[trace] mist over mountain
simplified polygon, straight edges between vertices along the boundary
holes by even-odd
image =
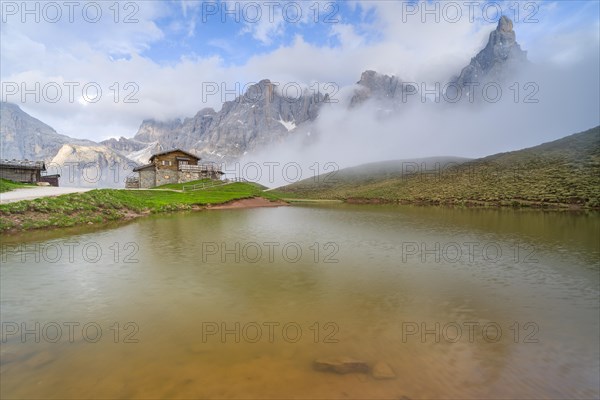
[[[413,86],[408,86],[401,81],[398,77],[380,74],[372,70],[368,70],[363,72],[360,79],[357,83],[358,87],[354,92],[350,100],[350,107],[354,107],[364,103],[366,101],[372,99],[383,101],[398,101],[406,90],[410,91],[415,90]]]
[[[204,108],[193,117],[168,121],[144,120],[132,139],[121,138],[101,142],[107,146],[138,162],[145,162],[144,157],[151,155],[151,150],[164,150],[172,148],[186,149],[212,161],[231,162],[288,143],[298,141],[310,143],[320,134],[321,130],[315,123],[324,105],[353,109],[373,99],[388,107],[397,107],[406,102],[406,97],[418,90],[413,83],[402,81],[399,77],[382,74],[368,69],[361,76],[356,88],[338,102],[332,102],[327,94],[306,91],[299,96],[290,99],[281,93],[279,87],[267,79],[249,87],[246,92],[232,101],[226,101],[218,112],[211,108]],[[495,30],[490,33],[488,45],[472,59],[471,64],[463,69],[458,78],[450,78],[461,86],[481,79],[483,83],[496,79],[502,81],[518,72],[519,63],[526,62],[526,52],[521,50],[512,27],[512,20],[502,16]],[[410,100],[418,101],[418,95]]]
[[[583,132],[576,133],[551,142],[520,150],[496,154],[473,160],[454,158],[428,158],[371,163],[322,174],[314,178],[307,179],[279,188],[279,192],[290,198],[312,198],[346,200],[361,202],[397,202],[465,205],[482,204],[545,207],[583,207],[600,208],[600,126]]]
[[[563,100],[570,92],[581,93],[580,77],[589,76],[588,70],[573,74],[573,83],[557,79],[557,72],[538,68],[533,92],[519,82],[521,92],[513,93],[506,87],[531,66],[517,41],[512,21],[503,16],[490,34],[486,44],[461,71],[448,79],[447,83],[470,90],[474,83],[496,82],[504,87],[504,95],[498,103],[491,104],[478,97],[475,104],[478,108],[425,98],[419,83],[407,81],[398,76],[383,74],[373,70],[364,70],[355,86],[340,88],[336,98],[306,89],[292,98],[270,79],[263,79],[233,100],[224,102],[218,112],[212,108],[202,108],[194,116],[164,121],[150,118],[142,121],[136,133],[129,138],[110,139],[97,143],[61,135],[49,126],[25,113],[16,105],[3,102],[1,124],[2,158],[22,158],[69,163],[97,162],[104,178],[111,176],[111,164],[118,163],[120,172],[125,175],[133,166],[146,163],[153,153],[178,147],[198,155],[206,161],[225,162],[299,162],[304,172],[315,162],[326,164],[334,161],[340,167],[389,159],[438,156],[458,156],[471,157],[475,148],[491,154],[490,148],[506,148],[506,144],[524,140],[522,132],[538,129],[550,109],[560,109]],[[578,114],[589,115],[597,99],[593,100],[570,114],[570,121],[577,120]],[[99,185],[120,186],[123,181],[115,182],[112,178],[99,180]],[[501,115],[505,116],[503,124],[489,124]],[[540,87],[545,89],[543,102],[536,97]],[[486,139],[479,144],[480,132],[485,132]],[[555,126],[556,131],[568,129],[565,119],[565,127]],[[286,184],[290,181],[281,181],[262,184]],[[529,98],[537,101],[523,104]],[[467,93],[470,101],[475,93]]]
[[[500,85],[519,75],[529,64],[527,57],[527,52],[522,50],[516,39],[516,34],[513,28],[513,22],[507,16],[502,16],[499,21],[495,30],[490,33],[487,44],[476,56],[472,58],[470,64],[464,67],[459,74],[449,79],[447,86],[452,93],[451,98],[457,97],[456,90],[464,91],[460,96],[466,100],[471,96],[470,90],[475,86],[485,85],[491,82]],[[422,87],[420,82],[403,81],[400,77],[381,74],[375,71],[367,70],[361,75],[350,101],[350,107],[358,106],[369,100],[375,100],[385,104],[398,106],[419,99],[419,96],[414,96]],[[439,92],[441,96],[441,82]],[[435,88],[435,84],[429,86]],[[481,96],[477,99],[481,101]]]

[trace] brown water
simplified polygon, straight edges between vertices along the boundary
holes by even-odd
[[[1,297],[2,336],[1,353],[1,398],[359,398],[364,399],[513,398],[599,398],[599,303],[600,217],[596,214],[549,213],[530,211],[336,205],[213,211],[152,217],[101,230],[91,227],[2,238]],[[384,361],[394,369],[397,379],[379,380],[361,372],[342,375],[312,369],[315,358],[350,356],[370,363]]]

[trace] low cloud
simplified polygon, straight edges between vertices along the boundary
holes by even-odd
[[[220,109],[223,101],[233,99],[222,92],[207,97],[204,92],[206,83],[215,83],[229,91],[264,78],[283,83],[333,82],[348,92],[366,68],[399,76],[402,80],[428,83],[444,82],[466,65],[483,45],[495,24],[479,17],[471,22],[466,17],[455,23],[429,20],[424,24],[418,16],[400,20],[402,2],[357,1],[350,4],[360,16],[358,20],[350,20],[341,14],[340,24],[332,24],[321,44],[307,39],[308,32],[298,33],[292,41],[266,52],[259,44],[253,56],[238,66],[219,56],[189,53],[163,59],[150,50],[168,46],[176,21],[176,8],[185,10],[186,17],[179,23],[183,32],[198,15],[198,3],[140,2],[135,24],[112,24],[106,18],[100,23],[18,23],[14,19],[2,24],[1,65],[2,82],[24,84],[27,89],[52,83],[63,87],[68,82],[78,83],[73,101],[64,93],[59,101],[36,100],[28,94],[23,102],[20,93],[9,96],[3,88],[3,100],[17,103],[27,112],[49,124],[62,134],[99,141],[110,137],[133,136],[144,118],[163,120],[192,116],[205,106]],[[477,156],[531,145],[593,126],[598,120],[598,19],[576,28],[583,17],[577,13],[556,21],[557,8],[549,4],[539,13],[539,23],[515,23],[517,39],[541,69],[538,76],[540,101],[539,105],[493,104],[474,113],[468,108],[426,104],[382,119],[373,105],[349,112],[339,107],[324,111],[318,121],[319,141],[307,158],[336,158],[344,165],[376,160],[442,154]],[[103,93],[97,102],[82,101],[82,88],[91,82],[98,85]],[[256,26],[250,34],[273,41],[272,30]],[[286,30],[291,27],[280,23],[275,28]],[[332,36],[338,43],[331,45]]]
[[[409,159],[439,156],[454,156],[475,158],[533,146],[600,125],[600,95],[597,89],[600,85],[597,72],[600,67],[597,56],[591,55],[568,68],[535,65],[513,81],[497,85],[503,90],[499,99],[493,89],[487,100],[477,91],[479,97],[476,103],[465,101],[455,104],[445,101],[442,93],[437,103],[430,95],[427,103],[421,103],[421,95],[407,97],[405,104],[401,99],[394,108],[390,103],[371,101],[357,108],[349,109],[342,104],[323,107],[320,115],[313,125],[294,133],[298,135],[282,145],[248,157],[240,165],[255,163],[263,166],[260,182],[271,187],[287,184],[298,180],[292,167],[287,175],[280,172],[269,180],[267,166],[271,163],[281,164],[280,171],[286,164],[295,163],[301,166],[302,178],[312,177],[315,165],[322,166],[329,164],[341,168],[377,161]],[[348,87],[343,93],[351,92],[353,87]],[[248,174],[254,173],[249,167]]]

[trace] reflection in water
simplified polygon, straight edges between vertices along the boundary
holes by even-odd
[[[599,397],[599,245],[600,219],[597,214],[549,213],[530,211],[335,205],[203,212],[152,217],[101,231],[75,230],[3,238],[1,277],[2,346],[1,356],[2,398],[202,398],[578,398]],[[344,356],[391,365],[397,379],[379,380],[363,373],[340,375],[313,370],[311,364],[316,358]]]

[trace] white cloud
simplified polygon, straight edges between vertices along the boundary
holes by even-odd
[[[221,14],[222,19],[229,20],[237,17],[244,26],[240,33],[249,34],[256,40],[265,45],[271,45],[279,37],[283,36],[290,27],[310,27],[320,22],[337,20],[335,16],[330,16],[337,10],[332,5],[332,1],[296,1],[290,0],[262,2],[243,2],[232,0],[224,0],[219,8],[221,13],[226,9],[237,13],[235,17]]]
[[[252,57],[242,65],[230,65],[221,57],[190,54],[165,63],[159,63],[140,55],[143,50],[169,39],[172,32],[185,32],[188,23],[198,18],[198,2],[181,2],[181,7],[186,16],[183,21],[170,21],[160,26],[156,20],[175,15],[168,3],[140,1],[136,24],[115,24],[108,18],[98,23],[19,24],[12,21],[2,24],[1,63],[2,82],[24,82],[30,88],[38,81],[42,86],[49,82],[78,82],[81,86],[93,82],[101,86],[102,96],[97,103],[68,102],[66,95],[57,103],[31,101],[31,95],[22,106],[28,112],[48,123],[61,133],[72,136],[99,140],[120,135],[132,136],[144,118],[166,119],[191,116],[204,107],[220,108],[223,97],[217,94],[203,99],[203,89],[212,82],[228,89],[265,78],[284,83],[334,82],[340,87],[346,87],[357,82],[363,70],[372,69],[411,81],[444,81],[463,67],[481,48],[495,24],[479,19],[472,24],[465,18],[456,23],[423,23],[416,17],[399,24],[400,2],[356,1],[351,6],[363,8],[365,19],[332,24],[329,33],[339,39],[342,46],[314,45],[298,34],[290,44]],[[573,30],[578,14],[558,24],[543,20],[538,24],[516,24],[517,35],[527,40],[525,48],[540,64],[549,61],[559,63],[571,69],[590,62],[586,55],[598,55],[598,23]],[[257,40],[268,43],[278,31],[287,27],[279,14],[280,19],[271,24],[266,21],[250,26],[250,32]],[[139,103],[123,103],[123,96],[133,93],[135,87],[124,88],[127,83],[135,83],[140,90],[133,96]],[[212,40],[211,44],[225,49],[235,38]],[[302,22],[310,31],[310,15],[307,11]],[[8,98],[3,92],[4,100],[20,103],[18,95]],[[115,102],[115,90],[119,88],[119,101]]]
[[[355,27],[350,24],[346,24],[340,23],[332,26],[330,35],[338,38],[341,44],[342,48],[346,49],[351,48],[355,48],[359,47],[364,46],[365,42],[364,38],[355,31]]]

